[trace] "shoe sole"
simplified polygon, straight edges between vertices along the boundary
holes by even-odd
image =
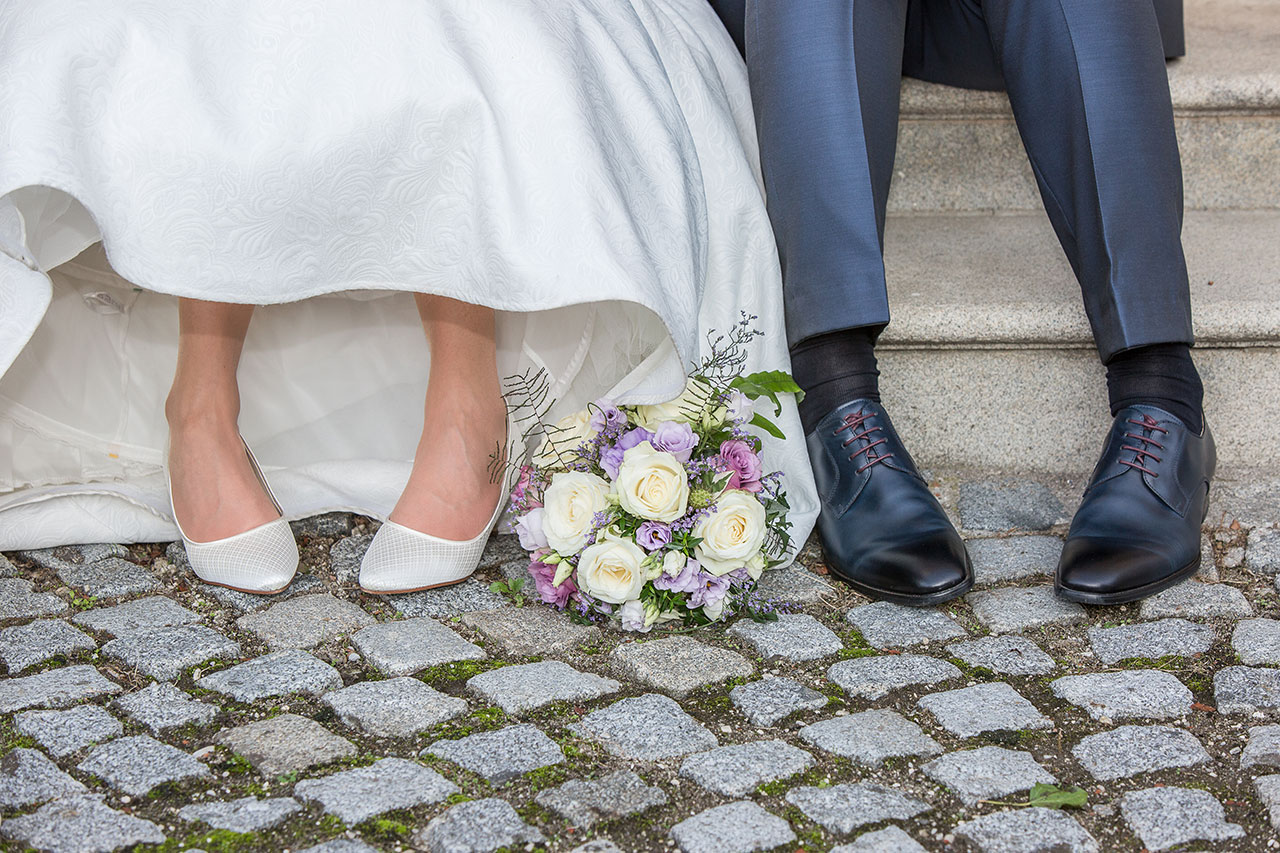
[[[268,591],[243,588],[224,583],[200,579],[201,583],[251,595],[273,596],[284,592],[291,586],[292,580],[284,586],[277,589]]]
[[[1138,587],[1111,592],[1099,593],[1086,592],[1062,585],[1056,577],[1054,587],[1056,595],[1067,600],[1087,605],[1115,605],[1131,603],[1153,595],[1177,584],[1197,573],[1201,565],[1201,559],[1198,555],[1191,563],[1172,574],[1158,581]]]
[[[951,587],[928,594],[914,595],[884,590],[852,579],[839,572],[827,557],[824,548],[823,555],[824,561],[831,576],[848,585],[857,591],[871,598],[914,607],[930,607],[942,604],[962,596],[972,588],[975,582],[975,577],[970,559],[966,551],[965,568],[965,578],[959,583]]]

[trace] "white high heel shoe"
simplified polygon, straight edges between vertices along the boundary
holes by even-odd
[[[465,541],[450,540],[417,531],[389,520],[379,528],[362,560],[359,575],[360,588],[365,592],[382,595],[414,592],[459,583],[474,573],[479,564],[486,543],[508,500],[518,465],[511,463],[509,451],[502,477],[502,487],[497,505],[489,522],[477,536]],[[507,426],[508,441],[517,434],[510,417]]]
[[[174,510],[173,519],[183,539],[188,561],[194,573],[204,582],[247,593],[272,595],[283,592],[290,584],[296,572],[300,557],[290,526],[282,517],[230,537],[207,542],[195,542],[185,535]],[[257,480],[278,512],[283,513],[248,445],[243,446]],[[166,443],[164,469],[172,508],[172,485],[169,473],[169,448]]]

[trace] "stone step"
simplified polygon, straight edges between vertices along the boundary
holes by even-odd
[[[1091,469],[1109,421],[1103,370],[1098,360],[1076,282],[1044,213],[954,213],[891,215],[886,230],[886,262],[893,319],[879,346],[884,400],[920,465],[1075,473]],[[1188,211],[1183,234],[1190,269],[1194,322],[1199,345],[1194,354],[1206,386],[1206,408],[1223,465],[1280,468],[1280,211],[1270,210]]]
[[[1189,209],[1280,208],[1280,4],[1269,0],[1185,0],[1187,57],[1169,62],[1168,68],[1183,167],[1185,202]],[[1005,94],[973,91],[905,79],[902,90],[900,131],[890,205],[892,211],[982,210],[1029,210],[1041,208],[1040,199]]]

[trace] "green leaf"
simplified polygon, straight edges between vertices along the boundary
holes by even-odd
[[[527,579],[520,577],[510,581],[508,586],[511,593],[516,594],[520,593],[523,589]]]
[[[505,582],[501,581],[497,581],[489,584],[489,591],[499,594],[503,594],[507,592],[507,586]]]
[[[761,623],[779,622],[779,615],[775,612],[770,612],[766,613],[757,611],[750,613],[750,617],[754,622]]]
[[[759,372],[737,377],[730,384],[730,388],[737,389],[751,399],[767,398],[775,405],[775,415],[781,414],[781,406],[777,395],[783,393],[795,394],[798,402],[803,399],[804,393],[789,373],[778,370],[773,371]]]
[[[1079,787],[1061,787],[1051,784],[1039,783],[1032,787],[1029,798],[1029,805],[1054,809],[1071,808],[1083,808],[1087,802],[1087,792]]]
[[[760,429],[779,439],[785,439],[785,435],[782,430],[769,420],[756,412],[751,421],[751,425]]]

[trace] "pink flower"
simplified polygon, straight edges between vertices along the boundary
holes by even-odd
[[[728,485],[729,489],[739,489],[750,492],[758,492],[762,488],[760,480],[763,474],[763,467],[759,457],[745,440],[732,439],[721,443],[720,456],[726,466],[732,473]]]
[[[553,584],[554,577],[556,573],[556,566],[534,561],[530,564],[529,570],[540,597],[543,602],[560,610],[564,609],[577,590],[571,576],[565,579],[558,587]]]

